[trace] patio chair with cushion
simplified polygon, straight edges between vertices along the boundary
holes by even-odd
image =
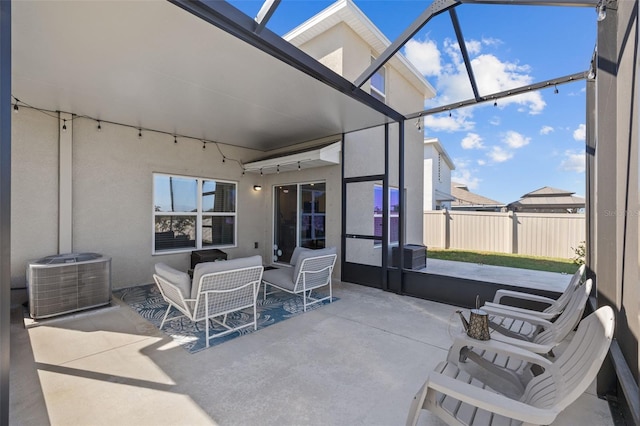
[[[171,321],[184,316],[194,322],[205,321],[206,343],[208,348],[210,339],[222,336],[244,328],[253,326],[257,330],[257,297],[263,272],[262,260],[261,255],[224,261],[200,263],[195,266],[192,282],[187,274],[170,267],[162,262],[155,265],[156,272],[153,276],[165,301],[169,304],[159,329],[164,326],[172,307],[180,311],[183,315],[169,319]],[[253,307],[253,321],[232,325],[227,323],[227,315],[242,310]],[[214,334],[210,332],[210,321],[223,326],[225,330]]]
[[[315,250],[305,249],[297,249],[292,256],[291,262],[292,266],[268,270],[264,272],[262,279],[264,286],[263,298],[268,296],[267,287],[271,286],[286,292],[302,296],[304,309],[306,313],[307,306],[327,300],[332,301],[332,273],[337,257],[337,252],[335,247]],[[328,295],[321,298],[311,296],[312,291],[328,285]]]
[[[573,275],[564,292],[556,299],[546,297],[524,292],[501,289],[497,291],[492,302],[485,303],[485,307],[496,307],[506,309],[538,316],[548,320],[554,320],[564,309],[568,303],[573,292],[583,283],[586,267],[583,263]],[[505,303],[510,299],[514,299],[526,302],[534,302],[547,307],[542,310],[537,310],[527,309],[511,305]]]
[[[406,424],[412,426],[416,424],[422,409],[429,410],[450,425],[551,424],[560,412],[576,400],[594,380],[608,351],[613,336],[614,326],[614,313],[612,307],[604,306],[583,320],[566,350],[553,362],[534,353],[507,345],[495,345],[492,349],[510,358],[519,358],[525,362],[538,365],[544,370],[528,382],[521,397],[513,398],[504,395],[499,387],[492,387],[478,378],[463,371],[454,363],[446,361],[442,362],[429,374],[425,383],[415,396],[411,404]]]

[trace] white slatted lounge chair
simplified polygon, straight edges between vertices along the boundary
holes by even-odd
[[[156,264],[156,272],[153,276],[165,301],[169,304],[160,327],[162,329],[173,306],[184,315],[169,319],[170,322],[177,318],[186,317],[194,322],[205,321],[206,344],[208,348],[210,339],[222,336],[247,327],[253,327],[257,331],[257,311],[256,304],[263,271],[262,260],[261,256],[248,257],[225,261],[200,263],[194,270],[193,285],[188,289],[188,275],[162,264]],[[227,314],[253,307],[253,320],[234,325],[227,324]],[[210,333],[210,320],[225,327],[224,331],[214,334]]]
[[[553,350],[569,336],[582,317],[592,284],[592,280],[587,280],[574,294],[568,305],[556,321],[552,323],[536,317],[528,317],[521,314],[520,318],[528,318],[537,325],[541,325],[544,329],[529,340],[515,334],[505,335],[497,331],[491,333],[490,343],[486,345],[481,345],[479,340],[468,338],[464,335],[458,336],[449,350],[448,360],[459,365],[461,370],[474,373],[478,377],[489,380],[482,374],[486,373],[491,377],[499,376],[503,381],[502,392],[509,396],[521,395],[525,386],[531,378],[533,373],[527,363],[517,358],[513,359],[507,356],[502,352],[492,350],[494,344],[498,347],[505,344],[553,358]]]
[[[429,410],[450,425],[547,425],[553,422],[559,413],[576,400],[594,380],[608,351],[614,331],[614,313],[611,307],[606,306],[599,309],[582,321],[574,337],[565,351],[553,362],[536,354],[514,347],[502,348],[506,356],[513,357],[519,356],[528,362],[542,366],[545,370],[529,382],[522,397],[517,399],[510,398],[496,391],[480,380],[459,369],[454,363],[443,361],[429,375],[426,381],[412,401],[406,424],[412,426],[416,424],[422,409]]]
[[[537,353],[548,353],[568,336],[571,331],[576,327],[583,315],[593,282],[589,279],[573,293],[566,307],[553,323],[539,317],[506,309],[487,307],[481,308],[489,314],[489,326],[492,330],[491,338],[519,346]]]
[[[484,304],[488,307],[498,307],[538,316],[548,320],[553,320],[559,315],[566,306],[572,293],[583,283],[586,267],[583,263],[573,275],[564,292],[556,299],[546,297],[523,292],[502,289],[497,291],[493,301]],[[514,299],[522,301],[529,301],[547,305],[546,309],[539,311],[522,308],[506,304],[507,299]]]
[[[329,248],[314,250],[306,250],[298,252],[295,266],[275,269],[265,271],[262,278],[264,285],[263,297],[268,296],[267,286],[271,286],[290,293],[303,296],[303,308],[305,313],[308,305],[321,302],[325,300],[332,301],[332,284],[331,280],[332,272],[337,258],[335,246]],[[312,291],[320,288],[328,285],[328,295],[319,299],[312,296]]]

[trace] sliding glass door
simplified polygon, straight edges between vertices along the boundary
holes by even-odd
[[[324,182],[316,183],[281,185],[274,187],[274,232],[273,261],[288,263],[296,246],[300,246],[315,249],[325,247],[326,205],[326,186]]]

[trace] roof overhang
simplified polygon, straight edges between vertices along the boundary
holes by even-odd
[[[256,22],[225,2],[187,2],[179,7],[169,2],[126,2],[110,0],[97,2],[12,2],[12,94],[23,103],[43,110],[68,112],[81,116],[202,140],[212,141],[266,151],[392,122],[400,115],[266,29],[255,37],[266,41],[262,48],[183,9],[194,5],[219,10],[230,15],[228,22],[247,29]],[[280,52],[284,52],[297,61],[299,66],[292,66]]]
[[[335,142],[329,145],[297,153],[269,158],[244,164],[244,170],[247,172],[258,172],[262,174],[270,174],[289,171],[340,164],[341,142]]]
[[[283,38],[296,46],[300,46],[306,42],[318,36],[339,23],[344,22],[370,46],[374,49],[376,56],[382,53],[392,43],[351,0],[342,0],[334,3],[312,18],[285,34]],[[404,55],[399,53],[390,58],[389,63],[426,98],[431,98],[435,96],[436,90]]]
[[[435,192],[435,197],[436,201],[454,201],[457,199],[450,194],[449,194],[436,189]]]

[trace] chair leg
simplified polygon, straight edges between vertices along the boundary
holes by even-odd
[[[415,395],[412,401],[406,423],[406,426],[415,426],[421,413],[422,408],[423,409],[426,396],[428,389],[427,383],[426,381],[420,389]]]
[[[159,329],[163,329],[162,328],[167,318],[172,306],[170,303],[165,314],[162,321]]]

